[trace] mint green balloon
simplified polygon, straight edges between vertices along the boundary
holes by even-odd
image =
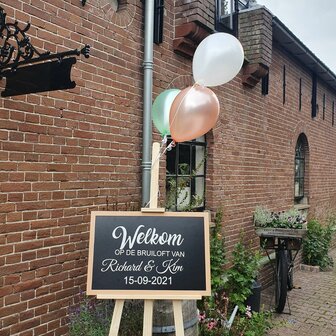
[[[168,89],[159,94],[154,101],[152,108],[152,119],[154,124],[156,128],[160,133],[163,137],[170,134],[169,121],[169,117],[170,109],[175,98],[181,90],[177,89]]]

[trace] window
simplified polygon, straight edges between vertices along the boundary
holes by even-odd
[[[302,105],[302,78],[300,78],[299,81],[299,111],[301,111]]]
[[[324,92],[323,97],[323,115],[322,113],[323,120],[325,120],[325,116],[326,104],[326,95]]]
[[[262,76],[261,89],[262,95],[268,95],[269,91],[269,71],[263,78]]]
[[[312,118],[316,118],[317,116],[318,109],[317,108],[317,78],[316,74],[313,74],[312,81],[312,101],[311,99],[312,107]]]
[[[300,135],[298,139],[295,151],[295,167],[294,188],[294,196],[296,201],[297,201],[301,200],[304,196],[304,186],[305,164],[305,150],[304,135]]]
[[[285,104],[286,100],[286,67],[287,66],[283,65],[283,77],[282,75],[283,79],[283,104]]]
[[[101,1],[111,5],[112,10],[116,12],[126,8],[127,4],[127,0],[99,0]]]
[[[205,169],[206,147],[205,137],[203,136],[192,141],[179,143],[172,150],[167,152],[166,173],[166,206],[170,211],[204,210],[205,200]]]
[[[164,0],[155,0],[154,3],[154,43],[159,44],[163,42],[163,30],[164,10]]]
[[[119,1],[117,0],[110,0],[111,5],[114,11],[117,11],[119,6]]]
[[[136,8],[137,6],[137,1],[131,0],[133,1],[127,0],[97,0],[93,2],[98,4],[99,11],[96,13],[105,20],[108,21],[122,29],[130,26],[134,20],[137,12]]]
[[[216,0],[216,14],[215,27],[216,31],[232,32],[234,28],[234,15],[233,17],[234,11],[234,0]]]

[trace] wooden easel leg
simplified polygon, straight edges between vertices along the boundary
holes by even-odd
[[[152,336],[153,315],[153,305],[154,301],[152,300],[144,300],[144,309],[143,328],[143,336]]]
[[[183,322],[182,305],[182,301],[180,300],[173,300],[173,307],[174,317],[176,332],[176,336],[184,336],[184,326]]]
[[[112,320],[109,333],[109,336],[118,336],[118,335],[120,324],[121,317],[125,300],[123,300],[119,299],[115,301],[115,306],[114,308]]]

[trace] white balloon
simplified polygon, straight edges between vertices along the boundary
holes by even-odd
[[[192,67],[194,80],[201,85],[211,87],[221,85],[228,82],[238,74],[244,62],[244,53],[242,45],[237,38],[232,35],[225,33],[215,33],[207,37],[200,43],[196,49],[193,59]]]

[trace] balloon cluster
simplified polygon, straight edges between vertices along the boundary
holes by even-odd
[[[236,76],[242,67],[244,59],[244,54],[243,49],[238,39],[229,34],[223,33],[217,33],[210,35],[201,42],[197,48],[194,55],[192,64],[193,76],[195,84],[184,89],[185,90],[171,89],[167,90],[158,95],[153,104],[152,110],[153,122],[156,127],[163,137],[170,134],[175,142],[189,141],[198,137],[206,133],[213,128],[217,121],[220,109],[218,99],[214,92],[209,87],[225,84]]]

